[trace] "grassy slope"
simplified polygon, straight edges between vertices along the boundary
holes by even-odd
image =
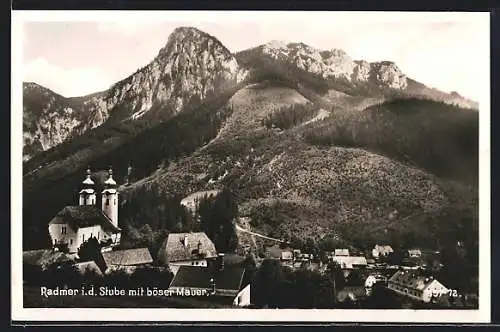
[[[458,143],[451,133],[460,131],[462,127],[469,129],[469,114],[443,104],[414,100],[384,104],[387,109],[395,108],[396,116],[390,112],[377,121],[379,107],[368,108],[365,112],[353,112],[341,121],[335,116],[301,129],[278,132],[264,128],[260,120],[279,106],[308,101],[289,88],[270,86],[256,86],[239,91],[231,100],[234,112],[216,138],[196,152],[126,189],[124,196],[140,190],[157,188],[166,195],[176,193],[186,194],[192,191],[229,185],[238,196],[241,213],[254,218],[256,229],[278,237],[300,234],[306,236],[339,235],[356,242],[371,242],[379,238],[404,237],[406,242],[432,246],[436,245],[435,237],[463,237],[463,229],[473,230],[477,215],[475,201],[477,194],[466,185],[443,180],[420,169],[421,162],[413,152],[418,152],[421,146],[422,133],[407,134],[411,127],[424,128],[434,125],[441,128],[442,141],[438,151],[455,152]],[[304,133],[319,132],[333,123],[348,124],[357,129],[352,147],[314,147],[302,139]],[[370,145],[369,137],[383,137],[388,136],[381,141],[414,158],[396,161],[382,155],[388,152]],[[463,168],[473,164],[474,155],[471,151],[463,157]],[[423,122],[430,112],[436,113],[429,122]],[[455,225],[451,216],[465,219]],[[445,165],[452,172],[456,165],[450,163]],[[446,155],[431,156],[446,160]],[[403,144],[399,141],[401,137],[408,137]],[[402,109],[407,109],[409,114],[401,114]],[[381,153],[376,154],[355,146]]]

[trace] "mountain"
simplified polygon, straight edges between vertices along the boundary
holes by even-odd
[[[46,150],[70,138],[83,134],[89,130],[105,124],[109,125],[136,120],[167,118],[177,113],[190,103],[195,103],[220,93],[242,81],[246,74],[245,70],[240,69],[234,56],[217,39],[195,28],[180,27],[174,30],[163,47],[153,61],[123,80],[118,82],[106,91],[86,96],[74,98],[65,98],[47,89],[33,83],[25,83],[23,96],[24,104],[23,110],[24,122],[24,145],[23,157],[26,161],[39,151]]]
[[[478,108],[478,104],[459,95],[455,92],[447,93],[430,88],[408,77],[391,61],[369,62],[362,60],[354,60],[344,51],[340,49],[324,50],[319,50],[302,43],[289,43],[281,41],[272,41],[255,48],[239,52],[236,56],[242,64],[249,67],[265,69],[267,76],[271,72],[282,76],[295,77],[299,85],[308,85],[325,94],[332,89],[351,95],[361,95],[367,97],[379,96],[392,97],[421,97],[469,108]]]
[[[181,198],[200,191],[228,188],[234,193],[241,216],[249,218],[252,229],[280,238],[289,238],[294,235],[319,241],[325,238],[335,238],[363,248],[381,240],[407,246],[438,247],[455,245],[457,240],[464,241],[472,254],[477,247],[478,113],[463,97],[431,89],[407,77],[391,62],[370,63],[350,59],[342,50],[318,51],[299,43],[272,43],[232,55],[220,42],[196,29],[180,28],[175,31],[152,63],[99,96],[114,105],[102,124],[36,155],[24,163],[23,190],[23,219],[26,246],[38,246],[46,230],[46,222],[65,204],[74,204],[86,166],[100,172],[112,164],[115,169],[114,176],[121,185],[120,223],[124,228],[148,225],[154,230],[189,231],[193,229],[193,221],[184,215],[179,205]],[[129,162],[133,167],[132,182],[127,185],[123,184]]]
[[[104,93],[96,93],[85,97],[77,98],[66,98],[44,87],[32,82],[23,83],[23,160],[28,160],[38,152],[46,150],[65,141],[67,139],[81,134],[102,124],[103,120],[99,113],[100,103]]]

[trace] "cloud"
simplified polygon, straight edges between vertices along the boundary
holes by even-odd
[[[41,56],[25,64],[23,70],[23,81],[28,82],[34,82],[46,87],[66,97],[70,97],[81,96],[100,91],[105,90],[110,87],[112,80],[100,69],[92,67],[63,68],[51,63]]]

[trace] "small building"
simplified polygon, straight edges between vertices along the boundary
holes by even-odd
[[[384,276],[380,274],[370,274],[365,281],[364,285],[366,289],[367,288],[372,288],[375,284],[380,283],[384,283],[384,285],[387,281],[387,278]]]
[[[427,276],[422,274],[417,271],[411,271],[408,270],[404,271],[398,271],[388,279],[388,288],[401,295],[417,300],[425,302],[430,302],[433,298],[437,298],[444,294],[447,294],[448,290],[446,287],[437,280],[431,276]]]
[[[348,256],[350,255],[349,250],[350,249],[335,249],[334,252],[334,256]]]
[[[376,258],[387,256],[393,253],[394,252],[393,248],[389,245],[375,245],[374,249],[372,249],[372,255],[375,259]]]
[[[193,233],[170,233],[160,249],[158,253],[158,260],[169,267],[172,273],[176,274],[179,266],[187,265],[198,266],[207,266],[210,259],[217,257],[217,252],[214,244],[204,232],[195,232]]]
[[[331,261],[338,263],[342,269],[354,269],[363,268],[367,266],[367,261],[365,257],[363,256],[334,256]]]
[[[281,261],[288,262],[294,261],[293,260],[293,252],[291,251],[285,251],[281,252]]]
[[[243,284],[243,280],[245,269],[240,267],[224,267],[223,263],[219,262],[205,266],[199,266],[181,265],[170,283],[169,290],[173,296],[182,296],[188,294],[199,294],[199,296],[204,298],[208,301],[213,301],[222,302],[241,307],[251,305],[251,288],[250,284]]]
[[[409,257],[412,258],[418,258],[422,257],[422,253],[420,249],[409,249],[408,252]]]
[[[148,266],[153,263],[153,260],[150,253],[148,248],[139,248],[135,249],[132,249],[103,252],[102,254],[105,265],[104,272],[109,273],[113,271],[123,271],[127,273],[132,273],[139,267],[143,267]]]

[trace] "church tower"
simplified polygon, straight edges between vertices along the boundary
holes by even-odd
[[[104,188],[102,192],[102,210],[111,220],[114,225],[118,228],[118,196],[117,185],[113,177],[113,172],[111,166],[109,170],[109,175],[108,179],[104,183]]]
[[[90,167],[89,167],[86,172],[86,177],[84,181],[82,183],[82,188],[79,193],[79,205],[95,205],[96,203],[95,184],[93,180],[91,178],[91,172]]]

